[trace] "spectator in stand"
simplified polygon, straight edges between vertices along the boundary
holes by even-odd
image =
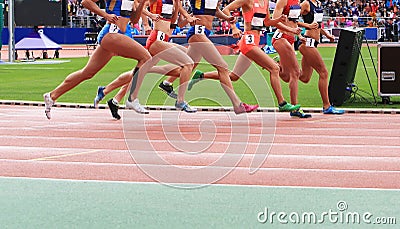
[[[230,30],[230,23],[224,20],[223,22],[222,20],[222,26],[223,34],[229,34]]]
[[[332,17],[328,19],[327,24],[327,28],[329,29],[334,28],[338,26],[336,20],[335,21]]]

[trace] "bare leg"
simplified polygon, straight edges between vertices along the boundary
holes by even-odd
[[[302,73],[300,80],[305,83],[308,83],[311,78],[312,73],[312,69],[315,69],[319,75],[319,79],[318,86],[323,104],[323,108],[325,109],[329,108],[330,104],[328,92],[328,87],[329,83],[328,76],[328,71],[324,63],[320,54],[316,48],[310,47],[306,47],[302,44],[299,49],[303,56],[302,61],[302,68],[308,71]],[[311,72],[310,70],[311,67]]]
[[[232,83],[229,77],[229,72],[227,63],[223,59],[215,47],[208,38],[204,35],[193,35],[189,40],[190,46],[189,44],[188,55],[191,56],[194,62],[197,63],[201,60],[198,58],[199,54],[206,59],[205,60],[215,67],[217,69],[221,85],[227,94],[231,101],[234,107],[236,108],[240,106],[240,100],[234,91]]]
[[[107,64],[114,54],[106,50],[101,45],[96,48],[85,67],[82,69],[70,74],[66,78],[57,88],[50,92],[51,99],[55,101],[61,96],[75,87],[84,81],[91,78]]]
[[[177,102],[179,103],[184,102],[184,98],[187,88],[187,81],[189,80],[193,67],[193,62],[191,58],[184,52],[180,49],[168,42],[156,41],[151,45],[150,49],[150,53],[158,58],[168,61],[173,64],[181,67],[179,76],[180,78],[180,86],[178,90],[178,97]],[[175,58],[170,58],[173,56]]]
[[[290,95],[291,103],[296,104],[298,103],[297,99],[298,93],[298,82],[300,73],[300,69],[297,60],[293,46],[285,39],[282,38],[277,40],[274,44],[274,48],[276,49],[280,56],[280,65],[282,69],[280,76],[285,82],[289,82]]]

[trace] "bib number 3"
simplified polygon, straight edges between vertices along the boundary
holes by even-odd
[[[254,35],[252,34],[248,34],[245,36],[245,40],[246,44],[255,44],[254,41]]]

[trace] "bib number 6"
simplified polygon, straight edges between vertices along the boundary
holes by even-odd
[[[159,31],[157,33],[157,40],[161,41],[165,41],[164,40],[166,36],[167,35],[163,32]]]

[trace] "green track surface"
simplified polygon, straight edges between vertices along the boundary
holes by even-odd
[[[388,227],[395,228],[394,222],[385,225],[372,223],[379,217],[395,217],[398,225],[400,213],[398,204],[400,200],[399,191],[385,190],[305,188],[216,185],[193,189],[179,189],[154,183],[103,182],[14,178],[0,178],[1,187],[0,192],[0,228],[273,228],[279,227],[290,228],[361,228],[372,227],[377,228]],[[305,223],[295,223],[281,224],[275,214],[272,224],[269,217],[264,224],[257,222],[258,214],[268,208],[268,216],[273,212],[284,212],[288,215],[295,213],[300,214],[314,212],[320,220],[322,212],[339,212],[337,205],[341,201],[345,201],[347,205],[347,210],[342,211],[343,215],[350,213],[356,213],[362,215],[369,212],[371,225],[361,221],[359,225],[351,220],[348,225],[344,217],[341,223],[340,214],[330,220],[327,215],[324,222],[320,224],[308,223],[308,217]]]
[[[4,64],[0,65],[0,77],[1,81],[0,100],[13,100],[42,101],[42,94],[53,89],[63,81],[68,74],[84,67],[88,59],[87,57],[67,59],[71,62],[56,64],[14,64],[10,65]],[[99,72],[93,79],[84,82],[60,98],[57,102],[88,103],[92,103],[98,85],[106,85],[116,78],[119,74],[132,69],[135,65],[135,61],[118,57],[114,57],[106,67]],[[259,103],[262,107],[275,106],[276,102],[269,85],[269,73],[253,65],[239,81],[233,83],[236,91],[242,101],[249,103]],[[192,105],[201,106],[213,106],[218,105],[231,106],[230,102],[217,81],[204,80],[194,86],[193,90],[187,93],[187,99]],[[359,94],[354,101],[345,103],[342,107],[359,108],[400,108],[400,97],[392,97],[393,105],[378,104],[378,107],[370,103],[374,101],[368,81],[367,75],[360,58],[355,78],[355,82],[359,89]],[[139,97],[142,103],[149,105],[173,105],[174,101],[168,99],[157,87],[164,77],[156,74],[148,74],[140,91]],[[322,107],[318,86],[318,75],[314,72],[311,82],[307,84],[299,83],[299,102],[304,107]],[[372,61],[367,48],[363,46],[362,53],[365,60],[366,67],[375,95],[377,94],[377,80]],[[336,47],[320,47],[319,49],[329,71],[331,70]],[[231,70],[238,56],[224,56]],[[203,63],[197,68],[204,71],[213,71],[213,66]],[[289,100],[288,85],[282,81],[282,87],[285,98]],[[377,47],[371,47],[372,56],[376,67]],[[109,94],[103,102],[112,97],[116,92]],[[297,57],[300,60],[302,54],[298,53]],[[177,86],[179,82],[175,82],[173,86]],[[271,57],[277,55],[272,53]],[[379,103],[380,98],[376,98]]]

